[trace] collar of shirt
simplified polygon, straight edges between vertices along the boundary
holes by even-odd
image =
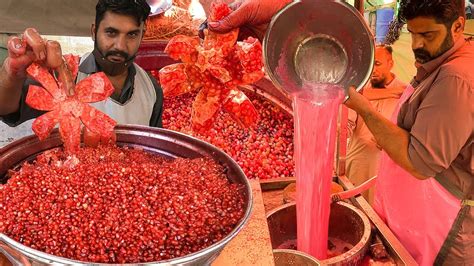
[[[427,77],[434,71],[439,67],[452,55],[460,48],[464,45],[466,41],[464,38],[460,38],[460,39],[456,41],[453,47],[440,56],[424,64],[423,64],[417,68],[417,75],[416,73],[415,80],[417,84]]]
[[[121,94],[118,99],[114,98],[113,99],[118,102],[122,104],[128,101],[131,97],[133,93],[134,80],[136,73],[136,69],[133,63],[129,68],[129,72],[124,85],[122,89]],[[91,74],[99,72],[100,70],[98,66],[92,53],[87,56],[79,67],[79,71],[86,74]]]

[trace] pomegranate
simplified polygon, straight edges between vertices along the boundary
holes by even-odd
[[[255,126],[259,118],[259,114],[243,92],[238,89],[237,85],[250,84],[256,82],[264,76],[261,44],[256,38],[249,38],[242,42],[236,42],[239,30],[236,29],[228,33],[222,34],[206,31],[202,46],[195,37],[181,36],[176,36],[170,40],[165,50],[173,59],[180,59],[183,63],[166,66],[158,72],[158,77],[163,88],[165,97],[173,97],[190,92],[200,90],[192,106],[193,109],[191,119],[194,131],[203,133],[211,128],[219,109],[223,109],[231,114],[233,118],[247,128]],[[210,12],[209,21],[216,21],[230,14],[232,10],[224,3],[212,3]]]
[[[256,126],[248,130],[243,130],[242,125],[231,118],[231,113],[221,110],[217,111],[216,117],[210,129],[205,132],[198,132],[193,129],[190,120],[192,111],[191,104],[196,96],[196,92],[164,99],[163,127],[188,134],[213,144],[229,154],[242,168],[248,178],[256,178],[263,179],[294,176],[293,147],[293,121],[291,116],[259,95],[251,92],[246,92],[249,100],[260,115],[260,120]],[[224,104],[224,108],[233,108],[232,103]]]
[[[113,128],[117,125],[115,121],[105,114],[89,105],[89,103],[105,100],[113,93],[114,89],[106,75],[102,72],[94,74],[75,85],[73,82],[78,72],[79,57],[71,55],[65,55],[63,64],[58,70],[58,79],[53,70],[34,62],[27,69],[27,73],[43,86],[30,85],[26,99],[26,103],[33,108],[49,112],[37,118],[33,123],[32,128],[41,141],[46,138],[59,122],[59,128],[64,144],[65,149],[69,152],[74,152],[78,150],[80,146],[82,124],[85,124],[85,129],[91,138],[102,138],[105,140],[113,139]]]

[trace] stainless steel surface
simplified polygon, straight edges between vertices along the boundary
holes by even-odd
[[[367,216],[375,226],[378,234],[382,239],[382,241],[387,248],[391,256],[395,261],[397,265],[405,265],[409,266],[414,265],[418,265],[414,259],[379,216],[377,214],[367,201],[361,196],[357,196],[350,201],[367,215]],[[338,176],[338,182],[346,189],[351,189],[355,187],[346,176]]]
[[[242,170],[232,158],[217,148],[207,143],[189,136],[176,132],[162,129],[130,125],[116,127],[117,145],[139,147],[148,151],[162,155],[169,158],[183,157],[188,158],[196,158],[208,155],[227,167],[227,176],[231,182],[243,184],[245,188],[245,215],[232,232],[220,241],[200,251],[181,257],[169,260],[152,263],[126,264],[130,265],[208,265],[216,258],[227,243],[234,238],[248,221],[252,207],[252,194],[250,184]],[[45,140],[40,142],[36,136],[29,136],[12,143],[5,147],[0,149],[0,182],[6,182],[5,174],[9,170],[25,161],[30,160],[42,152],[62,145],[57,129]],[[0,234],[0,252],[7,254],[13,259],[23,265],[30,263],[34,265],[66,264],[85,265],[86,263],[67,259],[47,254],[27,247],[9,238],[5,234]],[[92,264],[87,262],[87,265],[108,265],[98,263]]]
[[[161,14],[171,8],[173,4],[173,1],[171,0],[148,0],[146,1],[149,5],[151,10],[150,12],[150,16],[153,16]]]
[[[295,92],[301,89],[304,83],[331,83],[339,85],[346,89],[353,84],[359,90],[363,87],[369,78],[372,71],[374,59],[374,39],[363,18],[355,8],[343,1],[329,0],[300,0],[290,4],[274,16],[267,31],[263,44],[265,63],[268,74],[275,85],[289,92]]]
[[[369,219],[365,215],[365,214],[350,204],[342,202],[339,202],[331,205],[329,225],[329,236],[346,242],[354,246],[352,249],[345,253],[335,257],[319,261],[324,265],[359,265],[366,254],[370,243],[371,233],[371,227]],[[267,214],[267,219],[270,231],[272,247],[276,249],[283,243],[289,240],[293,240],[297,238],[296,207],[296,203],[290,203],[279,207]]]
[[[293,116],[292,103],[290,99],[288,94],[274,86],[270,79],[266,76],[253,85],[246,85],[239,87],[245,91],[250,91],[255,93],[263,97],[271,103],[279,107],[289,115]]]
[[[299,251],[288,249],[274,249],[273,252],[275,264],[275,266],[288,266],[292,265],[299,266],[316,266],[320,265],[317,259],[305,253]]]

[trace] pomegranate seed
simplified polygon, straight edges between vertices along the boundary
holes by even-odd
[[[157,155],[150,154],[138,149],[99,146],[98,148],[84,148],[79,151],[72,166],[65,163],[70,160],[61,149],[50,150],[38,156],[34,162],[23,164],[19,170],[11,172],[7,185],[0,185],[0,232],[27,246],[54,255],[82,261],[102,263],[133,263],[157,261],[183,256],[209,246],[225,237],[242,218],[244,213],[244,198],[241,192],[242,185],[230,183],[226,177],[224,167],[209,158],[167,160]]]
[[[256,126],[251,128],[243,128],[241,124],[234,120],[228,112],[220,111],[210,130],[202,131],[194,131],[191,123],[192,103],[197,93],[190,93],[175,97],[164,98],[163,125],[166,128],[188,134],[210,143],[220,148],[232,157],[242,168],[248,178],[268,179],[272,178],[294,176],[293,147],[293,120],[291,116],[262,97],[252,92],[245,92],[261,118]],[[244,104],[240,112],[252,111]],[[234,108],[231,103],[224,108]]]

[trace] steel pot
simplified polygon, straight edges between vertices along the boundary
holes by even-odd
[[[117,144],[121,146],[139,147],[147,151],[171,158],[183,157],[188,158],[196,158],[204,156],[212,157],[227,168],[227,175],[230,181],[244,185],[245,203],[245,213],[243,218],[231,232],[221,240],[203,250],[184,256],[164,261],[147,263],[129,264],[125,265],[209,265],[219,254],[227,243],[234,238],[249,220],[252,207],[252,193],[250,184],[242,170],[232,158],[214,146],[190,136],[169,130],[133,125],[121,125],[116,127]],[[4,184],[7,180],[6,174],[8,170],[19,166],[22,162],[34,159],[39,154],[47,150],[61,146],[62,142],[56,129],[46,140],[41,141],[34,135],[20,139],[0,149],[0,182]],[[4,253],[13,265],[40,265],[63,264],[72,265],[107,265],[109,264],[90,263],[72,260],[48,254],[25,246],[0,233],[0,252]]]
[[[273,17],[266,34],[263,45],[265,64],[266,69],[271,79],[277,87],[288,92],[297,92],[302,89],[305,82],[316,83],[328,83],[337,84],[346,89],[350,86],[356,86],[359,91],[368,80],[372,71],[374,60],[374,38],[363,18],[355,8],[341,0],[298,0],[289,4]]]
[[[354,206],[344,202],[339,202],[331,205],[329,224],[329,236],[346,242],[354,246],[353,248],[343,254],[327,259],[318,262],[323,265],[341,265],[346,266],[359,265],[367,253],[371,238],[371,225],[369,220],[365,214]],[[267,219],[270,232],[272,247],[276,249],[287,240],[295,240],[297,236],[296,209],[296,203],[292,202],[281,206],[273,210],[267,214]]]

